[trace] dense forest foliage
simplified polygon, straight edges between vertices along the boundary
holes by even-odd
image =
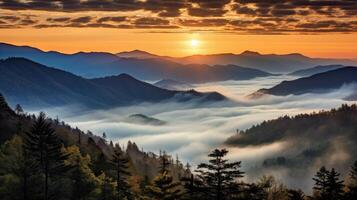
[[[106,141],[104,132],[102,138],[95,136],[91,133],[84,133],[78,129],[73,129],[64,123],[48,118],[43,112],[36,116],[26,114],[18,104],[13,112],[4,99],[0,94],[0,133],[1,137],[0,158],[0,197],[5,200],[22,199],[28,200],[35,199],[47,200],[51,199],[70,200],[94,199],[107,200],[183,200],[187,199],[208,200],[299,200],[303,199],[324,200],[357,199],[357,161],[351,168],[349,177],[343,181],[337,171],[333,168],[329,169],[322,167],[313,178],[315,185],[313,194],[309,196],[298,190],[288,188],[269,176],[264,176],[254,183],[247,183],[243,181],[245,174],[241,169],[241,161],[232,162],[226,159],[228,151],[224,149],[215,149],[208,156],[208,162],[199,164],[192,173],[189,165],[185,166],[178,159],[174,159],[163,151],[158,155],[141,151],[137,147],[135,143],[129,143],[126,149],[110,142]]]
[[[323,163],[337,169],[344,175],[348,173],[348,166],[352,164],[357,155],[357,105],[353,104],[351,105],[342,105],[341,107],[327,111],[314,112],[307,114],[301,114],[294,116],[284,116],[273,120],[265,121],[246,130],[238,132],[227,140],[226,144],[233,147],[257,147],[267,146],[273,144],[280,144],[284,145],[284,150],[272,155],[264,160],[261,167],[266,169],[273,168],[285,169],[291,172],[290,174],[299,170],[303,175],[308,171],[312,173]],[[332,160],[337,157],[339,160]]]

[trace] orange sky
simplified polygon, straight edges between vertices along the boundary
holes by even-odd
[[[305,35],[298,34],[292,35],[244,35],[225,33],[151,33],[138,30],[128,30],[104,28],[48,28],[42,29],[24,28],[22,29],[0,29],[0,34],[1,42],[4,42],[19,45],[27,45],[37,47],[44,50],[56,50],[61,52],[70,53],[81,51],[102,51],[115,53],[129,50],[140,49],[161,55],[178,56],[182,56],[194,54],[233,53],[239,53],[246,50],[257,51],[261,53],[276,53],[280,54],[298,52],[309,56],[316,57],[357,58],[357,34],[343,34],[339,33],[331,34]],[[190,45],[190,42],[193,38],[199,41],[197,48]]]

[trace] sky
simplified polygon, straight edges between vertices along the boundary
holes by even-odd
[[[240,53],[246,50],[256,51],[262,53],[276,53],[281,54],[298,52],[313,57],[357,58],[357,1],[353,0],[237,0],[55,0],[51,1],[35,0],[0,0],[0,41],[13,44],[34,46],[46,50],[55,50],[67,53],[72,53],[80,51],[102,51],[114,53],[138,49],[161,55],[176,56],[183,56],[195,54]]]

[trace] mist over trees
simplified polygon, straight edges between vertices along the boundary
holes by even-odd
[[[241,168],[241,162],[227,160],[228,150],[224,149],[214,149],[208,155],[207,161],[196,166],[192,167],[188,164],[185,168],[178,158],[174,159],[163,151],[158,155],[141,151],[134,142],[129,142],[126,149],[95,135],[90,132],[84,133],[77,128],[72,128],[57,119],[50,119],[43,112],[37,116],[26,114],[18,105],[15,113],[10,109],[2,96],[0,96],[0,116],[2,127],[2,131],[11,133],[0,144],[0,198],[6,200],[35,200],[39,199],[48,200],[52,199],[71,200],[179,200],[308,200],[352,200],[357,198],[357,161],[351,166],[348,176],[342,177],[336,169],[322,166],[311,179],[314,181],[313,193],[307,194],[298,189],[289,188],[271,176],[263,176],[255,182],[244,182],[245,173]],[[355,106],[345,107],[340,108],[349,113]],[[9,126],[3,126],[5,122]]]

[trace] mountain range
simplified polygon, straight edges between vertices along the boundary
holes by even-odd
[[[86,79],[76,75],[57,69],[48,67],[24,58],[8,58],[10,59],[0,60],[0,91],[12,104],[18,103],[24,106],[38,107],[72,105],[79,105],[88,108],[106,108],[129,105],[147,102],[175,101],[186,101],[195,100],[201,102],[220,101],[227,99],[219,93],[200,93],[193,90],[184,92],[162,89],[145,82],[140,81],[127,74],[119,74],[121,75],[92,79]]]
[[[170,79],[190,83],[195,83],[230,80],[245,80],[258,77],[267,76],[278,73],[291,73],[298,70],[306,69],[320,65],[357,65],[357,61],[348,59],[337,59],[311,58],[298,53],[285,54],[281,55],[275,54],[261,54],[257,52],[247,51],[237,54],[228,53],[204,55],[195,55],[183,57],[177,57],[161,56],[139,50],[120,52],[115,54],[103,52],[80,52],[72,54],[66,54],[54,51],[43,51],[34,47],[24,46],[18,46],[4,43],[0,43],[0,58],[17,57],[24,57],[48,66],[54,67],[60,69],[88,78],[93,78],[120,74],[126,73],[142,80],[146,80],[155,81],[163,79]]]
[[[346,66],[340,65],[320,65],[311,68],[300,70],[298,70],[292,73],[290,73],[287,75],[298,76],[304,77],[308,76],[311,76],[315,74],[321,73],[345,67]]]
[[[338,89],[345,85],[352,84],[357,84],[357,67],[344,67],[338,69],[325,72],[317,74],[307,77],[297,79],[290,81],[284,81],[277,85],[271,88],[267,89],[261,89],[252,96],[258,96],[262,94],[269,94],[279,96],[284,96],[293,94],[294,95],[298,95],[306,93],[322,93],[327,92],[334,89]]]
[[[110,76],[125,73],[135,77],[141,80],[148,80],[155,81],[163,79],[173,79],[179,81],[190,83],[196,83],[231,80],[245,80],[260,77],[271,76],[272,74],[259,70],[242,67],[234,65],[216,65],[212,66],[204,64],[181,64],[170,60],[152,56],[148,59],[147,53],[139,52],[125,52],[118,55],[125,55],[124,57],[120,57],[114,54],[99,52],[88,52],[90,53],[81,52],[73,54],[65,54],[52,51],[46,52],[32,47],[24,46],[18,46],[2,43],[0,43],[0,58],[17,57],[23,57],[45,65],[67,71],[77,75],[89,78],[96,78],[106,76]],[[145,59],[135,57],[146,54]]]
[[[153,84],[155,85],[155,86],[166,89],[173,90],[188,90],[193,88],[195,86],[185,83],[170,79],[164,79],[159,81]]]
[[[177,57],[159,56],[142,51],[138,50],[135,50],[131,52],[125,52],[125,54],[118,53],[117,56],[140,58],[157,58],[169,60],[179,63],[184,64],[196,64],[219,65],[235,65],[262,70],[272,73],[287,73],[295,71],[309,68],[313,67],[317,65],[334,65],[338,64],[349,65],[357,65],[357,61],[348,59],[335,59],[315,58],[311,58],[298,53],[284,54],[280,55],[276,54],[261,54],[257,52],[251,51],[245,51],[239,54],[227,53],[220,54],[200,55],[195,55],[183,57]]]

